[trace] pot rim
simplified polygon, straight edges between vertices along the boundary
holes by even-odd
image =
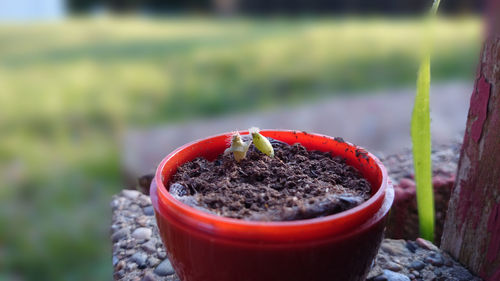
[[[285,134],[297,134],[345,144],[353,151],[360,151],[367,163],[372,162],[378,169],[381,176],[380,185],[377,190],[368,200],[353,208],[336,214],[316,218],[290,221],[250,221],[220,216],[202,211],[176,200],[168,191],[164,183],[163,177],[165,166],[177,155],[181,152],[197,145],[203,145],[204,142],[216,139],[227,139],[233,132],[212,136],[185,144],[169,154],[162,160],[157,169],[151,187],[151,195],[154,206],[157,212],[156,216],[160,215],[170,218],[172,223],[176,223],[185,227],[196,229],[206,234],[224,237],[231,239],[242,239],[254,241],[280,241],[287,240],[294,241],[335,235],[348,232],[361,225],[385,206],[389,208],[392,204],[384,204],[387,189],[391,187],[386,169],[379,159],[367,151],[348,142],[338,140],[332,137],[320,134],[309,133],[291,130],[260,130],[264,136]],[[241,135],[248,134],[248,131],[238,131]]]

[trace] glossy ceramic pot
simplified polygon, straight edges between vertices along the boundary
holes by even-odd
[[[160,164],[153,180],[150,192],[161,237],[166,248],[168,257],[181,280],[188,281],[308,281],[337,280],[341,281],[364,280],[381,243],[384,229],[385,220],[394,199],[394,191],[388,179],[386,170],[378,159],[363,149],[337,138],[297,131],[263,130],[262,134],[289,144],[300,143],[309,150],[329,151],[334,155],[344,157],[347,163],[357,168],[372,186],[371,198],[355,208],[333,215],[311,219],[282,222],[258,222],[227,218],[203,212],[188,206],[173,198],[168,191],[169,181],[179,166],[198,157],[213,160],[226,149],[229,133],[207,138],[187,144],[170,153]]]

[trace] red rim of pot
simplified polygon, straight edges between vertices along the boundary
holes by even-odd
[[[261,132],[264,136],[274,138],[290,144],[300,142],[310,150],[319,149],[325,151],[325,146],[330,147],[333,155],[339,155],[346,158],[347,163],[356,167],[366,177],[366,173],[371,173],[372,195],[370,199],[356,207],[343,212],[327,216],[304,220],[263,222],[234,219],[203,212],[174,199],[165,186],[169,183],[164,181],[175,173],[178,166],[197,157],[216,145],[218,153],[211,153],[210,160],[222,153],[227,143],[227,139],[233,133],[227,133],[210,137],[189,143],[175,150],[165,157],[158,167],[152,185],[152,200],[158,214],[168,218],[172,223],[176,222],[180,226],[199,231],[200,233],[232,240],[241,240],[265,242],[290,242],[324,238],[330,238],[353,231],[374,216],[383,205],[387,188],[389,184],[387,172],[380,160],[370,153],[363,149],[347,142],[324,135],[288,130],[262,130]],[[240,134],[248,134],[248,131],[240,131]],[[374,172],[366,172],[367,168]]]

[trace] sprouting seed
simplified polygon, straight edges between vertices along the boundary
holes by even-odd
[[[251,143],[251,140],[247,142],[244,142],[238,132],[235,132],[231,137],[231,145],[227,150],[226,148],[225,154],[227,154],[232,152],[236,161],[238,162],[245,158],[248,150]]]
[[[255,127],[249,128],[249,132],[252,136],[254,145],[258,150],[267,155],[271,157],[275,156],[274,155],[274,150],[269,140],[265,137],[259,133],[259,129]]]

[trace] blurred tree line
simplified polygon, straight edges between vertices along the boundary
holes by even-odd
[[[283,14],[287,15],[304,14],[310,14],[363,13],[368,14],[372,13],[393,14],[408,14],[421,13],[430,7],[432,1],[412,0],[298,0],[167,0],[67,0],[70,11],[77,13],[83,13],[92,11],[96,9],[105,9],[116,13],[131,12],[142,12],[154,14],[159,14],[173,12],[203,12],[236,13],[262,15],[271,14]],[[452,1],[443,1],[441,12],[450,13],[474,12],[480,10],[483,1],[471,0],[456,0]]]

